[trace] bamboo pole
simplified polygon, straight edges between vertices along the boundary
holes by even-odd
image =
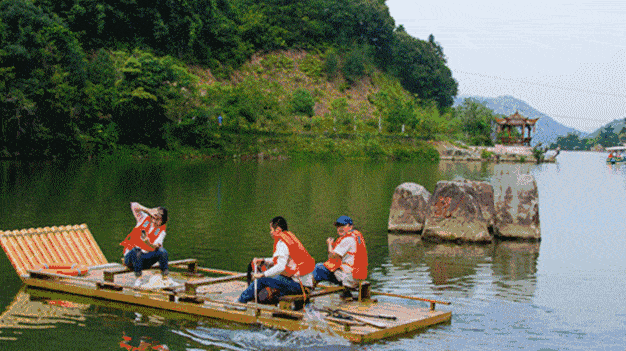
[[[397,320],[397,317],[395,316],[379,314],[375,315],[376,314],[370,314],[358,312],[350,311],[339,308],[334,309],[330,308],[326,308],[326,310],[332,312],[336,312],[354,315],[365,317],[384,319],[391,320]]]
[[[377,291],[371,291],[371,295],[378,295],[394,297],[403,298],[413,300],[428,302],[430,303],[430,310],[434,310],[435,308],[435,304],[439,303],[440,304],[449,305],[452,303],[441,301],[435,300],[409,296],[390,293],[381,292]]]
[[[230,271],[214,269],[199,267],[195,268],[199,271],[201,271],[211,273],[229,275],[234,275],[241,274],[243,273]]]

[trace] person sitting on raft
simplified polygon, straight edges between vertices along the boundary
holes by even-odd
[[[342,294],[342,298],[352,298],[349,288],[356,288],[358,285],[358,281],[366,279],[368,272],[368,262],[367,251],[364,239],[361,233],[353,228],[353,221],[349,216],[342,215],[334,223],[339,237],[336,241],[332,238],[327,238],[328,254],[328,260],[324,263],[320,263],[316,264],[313,274],[313,287],[315,288],[318,282],[325,281],[346,287]]]
[[[256,280],[256,284],[250,284],[241,294],[237,301],[241,303],[245,303],[255,300],[255,287],[256,289],[256,294],[267,287],[278,290],[278,297],[286,295],[303,294],[312,284],[312,272],[315,266],[314,260],[294,234],[288,231],[287,221],[282,217],[278,216],[273,218],[270,222],[270,234],[274,240],[273,251],[273,256],[270,258],[254,258],[252,262],[253,267],[264,264],[270,268],[263,272],[252,275],[252,279]]]
[[[161,272],[163,281],[167,283],[170,282],[168,266],[168,252],[163,248],[163,244],[166,234],[166,225],[168,218],[168,210],[164,207],[148,208],[136,202],[131,202],[131,209],[137,221],[136,226],[120,245],[124,247],[124,265],[133,270],[136,276],[135,287],[139,286],[146,282],[141,279],[142,271],[149,268],[158,261]]]

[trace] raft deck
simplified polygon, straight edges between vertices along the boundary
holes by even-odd
[[[355,300],[346,302],[336,293],[339,288],[322,286],[307,297],[310,302],[304,310],[293,311],[291,302],[304,299],[299,295],[284,297],[278,307],[253,303],[241,304],[235,301],[247,285],[243,273],[198,267],[195,258],[170,262],[170,276],[177,284],[173,286],[148,286],[134,287],[135,275],[122,264],[107,262],[86,225],[76,226],[52,227],[0,232],[0,243],[24,283],[28,286],[183,313],[252,325],[260,325],[281,330],[292,331],[311,329],[338,335],[356,343],[367,342],[395,336],[434,325],[450,321],[452,312],[436,310],[436,304],[446,302],[407,297],[362,289],[354,294]],[[86,264],[90,267],[86,275],[73,277],[60,274],[33,270],[39,265],[51,262],[60,262]],[[430,302],[430,309],[412,304],[400,304],[400,300],[379,302],[371,296],[379,294]],[[152,269],[144,271],[144,280],[150,281],[153,276],[161,276],[156,264]]]

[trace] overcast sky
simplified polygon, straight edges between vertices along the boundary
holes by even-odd
[[[615,119],[626,118],[626,1],[605,0],[601,1],[554,0],[498,1],[437,0],[433,1],[389,0],[385,1],[397,25],[403,25],[409,34],[425,41],[431,33],[442,46],[454,78],[459,84],[459,95],[477,95],[487,97],[509,95],[525,101],[535,108],[563,124],[585,132],[590,132]]]

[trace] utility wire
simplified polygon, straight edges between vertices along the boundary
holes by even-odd
[[[598,95],[626,98],[626,95],[604,92],[575,88],[564,87],[541,83],[531,82],[501,77],[497,76],[493,76],[477,73],[468,72],[456,70],[452,70],[453,72],[458,73],[469,75],[476,76],[483,78],[496,79],[513,82],[514,83],[523,83],[523,84],[539,86],[549,88],[580,92]]]

